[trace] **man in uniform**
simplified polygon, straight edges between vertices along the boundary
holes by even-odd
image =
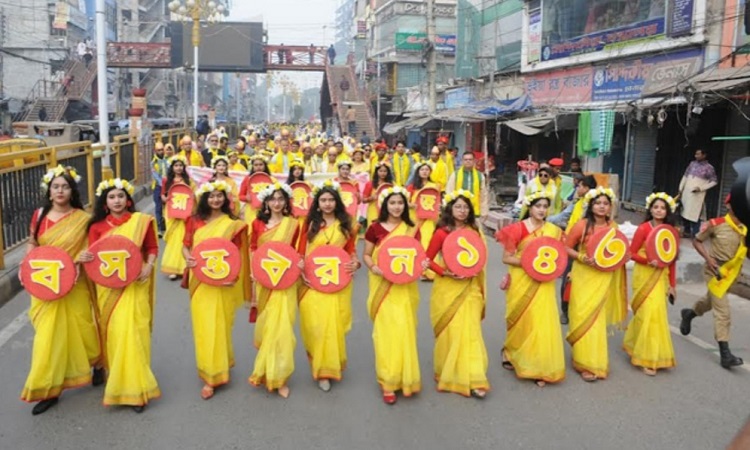
[[[743,364],[743,360],[733,355],[728,346],[731,320],[730,308],[727,292],[740,274],[747,251],[745,240],[747,229],[735,215],[729,203],[730,198],[728,195],[725,204],[729,212],[722,218],[712,219],[695,237],[693,241],[694,248],[705,260],[704,277],[708,285],[708,291],[705,296],[695,303],[693,308],[682,309],[680,330],[683,335],[689,335],[691,331],[691,320],[713,309],[714,323],[714,332],[720,351],[720,365],[726,369]],[[706,249],[703,243],[710,240],[710,250]]]

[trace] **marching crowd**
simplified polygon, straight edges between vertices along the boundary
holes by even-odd
[[[424,159],[400,142],[392,148],[381,142],[361,145],[351,140],[329,141],[311,128],[263,136],[248,130],[230,149],[228,138],[219,130],[203,139],[182,138],[179,150],[157,142],[152,169],[156,217],[135,211],[134,187],[124,179],[105,180],[98,186],[92,214],[83,211],[75,169],[58,166],[43,176],[44,203],[31,220],[28,262],[36,252],[49,247],[62,248],[76,268],[72,289],[51,300],[35,297],[30,263],[22,265],[20,277],[32,295],[30,314],[35,333],[30,372],[20,398],[35,403],[32,414],[41,414],[57,402],[64,388],[104,384],[103,404],[132,406],[138,413],[161,394],[150,364],[157,256],[161,249],[160,272],[188,290],[201,398],[209,399],[228,381],[235,361],[231,335],[236,313],[245,304],[254,327],[255,363],[248,382],[289,397],[288,381],[294,370],[295,322],[300,315],[300,332],[313,378],[324,392],[341,379],[347,364],[346,337],[352,326],[352,277],[365,265],[369,283],[367,307],[373,326],[376,377],[385,403],[396,404],[398,391],[406,398],[422,390],[417,344],[418,281],[431,281],[430,318],[434,336],[433,372],[438,390],[482,399],[489,393],[488,358],[481,327],[488,295],[486,279],[487,248],[479,217],[486,215],[486,184],[471,152],[462,154],[459,166],[442,136]],[[542,166],[524,198],[520,220],[496,233],[509,273],[501,285],[507,305],[502,367],[541,387],[565,379],[562,323],[569,325],[565,339],[572,347],[572,365],[587,382],[608,378],[608,326],[626,329],[622,346],[633,364],[649,376],[676,365],[667,318],[667,303],[675,299],[675,265],[679,237],[674,229],[677,201],[665,193],[654,193],[646,199],[647,216],[630,243],[612,218],[617,196],[589,175],[574,174],[576,189],[568,206],[562,201],[558,182],[561,160]],[[692,308],[683,310],[681,332],[689,334],[692,319],[713,309],[722,366],[729,368],[743,363],[729,351],[729,309],[725,294],[738,275],[747,252],[744,242],[747,230],[731,212],[709,222],[695,237],[695,247],[706,260],[707,295]],[[105,279],[114,273],[103,254],[116,248],[114,238],[125,238],[140,257],[136,272],[117,282]],[[634,260],[630,309],[633,313],[627,328],[628,292],[624,263]],[[562,317],[558,314],[556,279],[563,276]],[[338,263],[311,270],[322,259]],[[208,171],[210,178],[196,183],[196,174]],[[357,255],[358,240],[364,240],[363,253]]]

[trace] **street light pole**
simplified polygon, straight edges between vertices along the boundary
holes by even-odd
[[[193,22],[192,35],[194,69],[193,78],[193,125],[197,128],[198,123],[199,101],[199,56],[200,34],[200,11],[194,7],[192,15]]]
[[[108,100],[107,77],[106,52],[106,7],[105,0],[97,0],[95,9],[96,17],[97,71],[98,106],[99,120],[99,143],[104,145],[104,152],[102,160],[102,175],[103,179],[111,179],[114,175],[110,163],[109,127],[108,114]]]

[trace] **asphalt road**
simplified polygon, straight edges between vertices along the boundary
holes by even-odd
[[[159,278],[153,345],[153,368],[164,397],[151,403],[143,414],[136,414],[129,408],[106,408],[101,405],[102,389],[90,387],[65,392],[57,406],[40,416],[31,416],[31,406],[18,400],[29,366],[33,332],[23,312],[28,308],[28,295],[22,292],[0,311],[0,449],[297,449],[434,449],[475,448],[510,449],[724,449],[750,413],[750,370],[747,365],[729,372],[721,368],[712,341],[712,322],[709,316],[695,321],[693,340],[673,335],[678,367],[651,379],[630,365],[621,347],[622,332],[610,336],[611,378],[591,384],[583,382],[569,366],[565,382],[540,388],[502,369],[500,355],[505,332],[503,293],[496,288],[506,268],[501,264],[501,248],[493,242],[490,247],[487,315],[483,327],[490,358],[489,377],[493,389],[484,401],[436,392],[432,378],[432,340],[428,304],[432,284],[420,283],[419,346],[424,392],[410,399],[401,398],[395,406],[384,405],[375,378],[370,322],[365,309],[367,282],[364,269],[355,277],[354,324],[348,339],[349,365],[343,381],[324,394],[312,379],[298,332],[296,370],[290,382],[291,395],[287,400],[247,384],[256,351],[252,345],[253,326],[247,322],[247,310],[240,310],[233,330],[237,365],[233,370],[231,383],[206,402],[198,396],[202,384],[195,373],[188,294],[174,282]],[[750,362],[750,302],[733,299],[734,328],[732,349]],[[678,306],[690,305],[704,289],[701,285],[679,286]],[[678,325],[678,307],[670,309],[671,325]]]

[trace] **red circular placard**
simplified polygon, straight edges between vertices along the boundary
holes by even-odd
[[[433,187],[425,187],[418,191],[416,197],[416,215],[417,219],[428,220],[436,220],[440,217],[441,203],[441,198],[440,191]]]
[[[447,268],[456,275],[469,278],[478,275],[485,267],[487,260],[487,250],[485,241],[477,232],[467,229],[461,229],[449,233],[442,245],[442,252]]]
[[[653,229],[649,234],[646,240],[646,252],[648,261],[656,261],[659,267],[667,267],[677,258],[679,251],[679,245],[680,239],[677,230],[673,227],[666,224],[662,224]]]
[[[292,190],[292,213],[294,217],[304,217],[308,215],[313,201],[312,189],[309,184],[303,181],[296,181],[289,186]]]
[[[94,255],[94,260],[83,265],[87,274],[96,284],[113,289],[122,289],[137,279],[142,270],[143,262],[141,250],[134,242],[124,236],[112,235],[101,239],[90,246],[88,251]]]
[[[626,236],[620,231],[614,228],[602,228],[590,237],[586,247],[587,256],[593,259],[596,266],[599,270],[607,272],[616,270],[623,266],[627,261],[626,256],[628,252],[629,242]]]
[[[568,261],[568,256],[566,248],[562,242],[549,236],[535,238],[523,251],[521,257],[521,265],[524,270],[530,277],[539,282],[548,282],[559,278],[565,271]]]
[[[376,191],[376,200],[377,208],[380,209],[382,205],[381,206],[380,196],[382,192],[390,188],[394,185],[387,183],[379,185],[379,186]]]
[[[395,284],[407,284],[418,280],[423,273],[422,264],[426,259],[426,254],[420,242],[413,237],[405,236],[397,236],[388,239],[382,243],[377,253],[378,259],[377,265],[381,270],[385,279]]]
[[[299,278],[301,271],[298,265],[301,258],[295,249],[290,245],[279,242],[267,242],[259,247],[253,254],[252,259],[252,270],[254,279],[262,286],[271,289],[278,289],[282,290],[291,287]]]
[[[343,265],[351,261],[351,257],[343,248],[332,245],[323,245],[312,251],[305,259],[305,267],[304,271],[306,279],[312,288],[320,292],[327,293],[335,293],[347,287],[352,279],[352,274],[344,269]]]
[[[257,195],[269,185],[275,182],[274,178],[264,172],[257,172],[250,175],[248,181],[248,199],[253,209],[258,209],[263,205]]]
[[[357,186],[350,182],[341,182],[341,193],[342,201],[346,208],[348,214],[353,217],[356,217],[357,213],[357,209],[359,205],[358,198],[358,192]]]
[[[171,185],[167,197],[167,203],[166,208],[168,217],[172,219],[179,219],[184,220],[188,218],[192,215],[195,202],[195,196],[193,190],[187,185],[182,183]]]
[[[62,249],[52,246],[39,246],[31,250],[21,263],[21,280],[26,290],[33,296],[44,301],[51,301],[60,299],[69,293],[75,285],[77,275],[74,262],[70,255]]]
[[[193,275],[201,282],[213,286],[224,286],[233,284],[236,282],[241,270],[241,256],[239,250],[236,245],[228,239],[220,238],[211,238],[203,241],[192,249],[191,255],[196,261],[196,266],[192,270]]]

